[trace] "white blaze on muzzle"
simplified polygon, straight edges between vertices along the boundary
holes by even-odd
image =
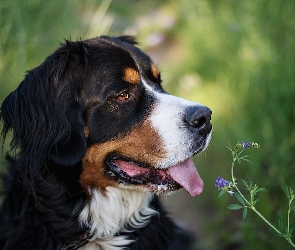
[[[167,169],[174,180],[175,181],[188,191],[191,196],[199,195],[203,189],[203,181],[197,171],[191,157],[196,152],[201,152],[208,146],[211,136],[211,132],[202,136],[197,130],[189,126],[185,119],[187,110],[190,108],[200,108],[204,107],[202,104],[191,102],[181,98],[164,93],[157,92],[150,86],[144,82],[144,85],[149,93],[155,98],[155,103],[149,118],[153,127],[157,133],[162,139],[162,145],[163,149],[166,153],[165,157],[159,161],[156,167],[162,169]],[[199,141],[197,144],[195,140]]]

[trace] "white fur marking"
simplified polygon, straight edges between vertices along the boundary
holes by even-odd
[[[188,158],[192,155],[192,144],[195,142],[191,139],[193,135],[184,124],[184,120],[186,109],[190,107],[194,107],[198,106],[203,107],[203,105],[199,103],[191,102],[181,98],[171,95],[164,93],[160,93],[156,91],[143,80],[142,80],[144,85],[149,92],[153,94],[156,98],[157,102],[155,106],[149,119],[150,119],[154,127],[162,138],[164,148],[167,153],[166,157],[163,161],[159,162],[157,167],[162,168],[166,168],[172,165],[174,165]],[[205,143],[200,143],[199,151],[201,151],[205,149],[209,143],[211,136],[211,132],[207,137]]]
[[[89,240],[90,242],[80,249],[90,250],[94,249],[109,250],[114,250],[121,249],[120,246],[125,246],[132,242],[131,240],[127,239],[123,236],[116,236],[116,233],[129,231],[128,227],[133,228],[139,228],[145,226],[149,221],[150,217],[159,213],[148,206],[153,196],[151,193],[143,192],[136,190],[123,189],[112,187],[107,187],[105,195],[95,189],[91,190],[92,198],[82,211],[79,218],[81,224],[86,224],[91,228],[90,232],[94,236]]]

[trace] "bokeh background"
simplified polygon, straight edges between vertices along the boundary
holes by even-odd
[[[149,54],[162,71],[163,85],[168,92],[190,100],[200,102],[210,107],[213,112],[214,135],[210,147],[206,152],[194,158],[205,184],[204,191],[199,197],[191,198],[184,190],[162,198],[166,207],[179,223],[193,232],[197,240],[195,249],[207,250],[244,249],[289,249],[289,245],[281,238],[273,236],[268,230],[268,226],[249,210],[247,219],[243,221],[241,211],[229,211],[225,207],[236,200],[228,195],[217,199],[218,192],[214,186],[216,177],[230,178],[230,153],[226,147],[229,143],[234,144],[238,141],[254,141],[262,145],[260,149],[247,151],[251,156],[252,165],[243,163],[236,167],[237,182],[243,185],[240,179],[251,180],[269,191],[260,194],[261,201],[256,206],[273,224],[278,225],[278,213],[287,213],[287,200],[281,187],[287,184],[294,189],[295,177],[295,69],[295,1],[287,0],[251,0],[247,1],[223,0],[112,0],[46,0],[0,0],[0,100],[1,104],[7,94],[16,88],[23,78],[26,71],[36,67],[66,39],[78,40],[101,35],[136,35],[141,48]],[[5,160],[2,156],[0,170],[5,171]],[[3,147],[4,154],[8,149],[9,141]],[[290,218],[295,218],[293,211]]]

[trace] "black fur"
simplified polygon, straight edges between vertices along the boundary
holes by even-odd
[[[151,222],[145,227],[141,229],[135,231],[128,234],[129,238],[133,239],[135,240],[128,249],[133,250],[170,250],[187,250],[192,248],[192,235],[176,226],[174,222],[169,218],[164,210],[161,205],[159,200],[156,195],[154,199],[150,206],[154,208],[161,213],[159,217],[155,216],[151,218]]]
[[[146,104],[148,99],[140,89],[135,90],[141,93],[141,98],[130,100],[137,104],[134,109],[127,109],[112,102],[111,106],[113,110],[112,116],[107,117],[106,106],[102,104],[125,86],[121,82],[122,67],[135,66],[130,54],[142,61],[143,68],[150,59],[137,48],[133,46],[136,42],[133,37],[123,37],[115,38],[103,37],[85,41],[72,42],[67,41],[38,67],[28,72],[20,86],[5,99],[1,108],[1,119],[3,124],[2,135],[3,142],[9,131],[13,131],[11,147],[18,152],[15,158],[8,158],[9,165],[8,172],[4,177],[4,186],[3,190],[4,198],[0,214],[0,249],[15,250],[77,249],[86,243],[89,229],[78,223],[78,217],[86,204],[87,198],[79,183],[79,178],[82,167],[81,161],[87,147],[93,143],[106,141],[113,137],[121,131],[126,130],[135,122],[145,116],[148,111],[148,105],[144,106],[141,100],[144,99]],[[137,240],[130,245],[129,249],[175,249],[188,249],[191,242],[188,236],[182,236],[182,231],[167,217],[156,197],[152,204],[159,212],[161,216],[152,218],[150,223],[145,227],[128,233],[129,237]],[[86,122],[88,127],[95,123],[95,128],[91,129],[92,133],[87,142],[84,132]],[[133,117],[133,120],[124,120],[124,117]],[[160,89],[160,81],[155,85]],[[115,123],[120,118],[121,124]],[[94,104],[97,108],[93,109]]]

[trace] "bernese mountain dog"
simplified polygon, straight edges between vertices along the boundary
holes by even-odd
[[[39,66],[28,72],[18,88],[7,96],[1,107],[2,131],[1,135],[3,142],[12,130],[10,146],[14,153],[14,157],[7,156],[9,167],[4,177],[2,206],[0,214],[0,248],[7,250],[47,250],[63,249],[110,250],[121,249],[164,250],[189,249],[190,241],[186,234],[166,213],[159,202],[158,195],[170,193],[182,187],[192,196],[200,195],[203,188],[203,182],[195,167],[191,157],[205,150],[209,143],[212,133],[211,110],[203,105],[172,96],[163,90],[159,70],[149,57],[138,48],[135,39],[129,36],[113,37],[102,36],[96,38],[78,41],[66,41]]]

